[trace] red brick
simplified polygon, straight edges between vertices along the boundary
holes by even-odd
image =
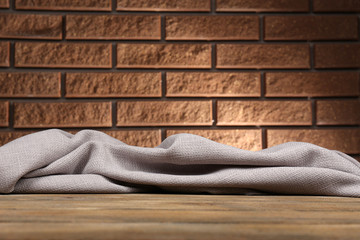
[[[212,106],[211,101],[122,101],[117,103],[117,125],[120,126],[185,126],[212,125]]]
[[[117,67],[120,68],[211,68],[211,46],[208,44],[117,44]]]
[[[245,130],[234,129],[210,130],[201,130],[195,129],[197,130],[167,130],[166,133],[167,136],[173,135],[175,134],[186,133],[198,135],[220,143],[233,146],[242,149],[246,150],[257,151],[262,149],[262,142],[261,131],[260,129],[252,130],[247,129]]]
[[[218,122],[217,125],[224,126],[237,125],[241,126],[244,125],[272,125],[276,126],[283,125],[312,125],[311,104],[309,101],[218,101],[217,118]]]
[[[138,16],[140,15],[67,15],[66,20],[66,38],[69,39],[139,39],[160,40],[161,36],[160,21],[160,16],[146,15]]]
[[[315,47],[315,68],[360,68],[360,44],[316,44]]]
[[[142,147],[153,147],[158,146],[161,142],[161,131],[159,130],[126,130],[122,131],[118,130],[111,130],[106,131],[101,131],[129,145],[132,145]]]
[[[5,102],[1,101],[0,104],[0,127],[5,127],[9,125],[9,102]]]
[[[341,151],[350,154],[356,154],[360,153],[360,129],[282,129],[284,130],[276,129],[267,130],[267,143],[268,147],[274,146],[282,143],[289,142],[307,142],[318,145],[325,148]]]
[[[217,5],[216,11],[221,12],[304,12],[309,11],[309,0],[265,0],[267,1],[261,0],[216,0],[216,7]]]
[[[66,78],[66,97],[87,97],[85,98],[94,97],[161,97],[161,73],[139,73],[129,72],[127,73],[67,73]]]
[[[166,85],[167,87],[166,96],[171,97],[260,97],[261,93],[260,84],[260,73],[250,73],[206,72],[168,72],[166,78]]]
[[[360,1],[356,0],[314,0],[313,4],[313,8],[315,12],[360,12]]]
[[[310,50],[308,45],[302,44],[294,44],[290,45],[282,44],[217,44],[217,59],[216,68],[253,68],[257,69],[264,68],[310,68]]]
[[[344,96],[359,96],[360,92],[359,85],[359,74],[355,72],[273,72],[269,73],[265,73],[266,92],[265,96],[270,97],[310,97],[308,96],[317,97]]]
[[[35,10],[59,10],[82,11],[111,11],[111,0],[16,0],[15,5],[16,3],[16,9]]]
[[[130,0],[117,0],[117,10],[120,11],[174,11],[178,12],[189,11],[195,11],[210,12],[210,0],[180,0],[182,1],[176,0],[138,0],[134,1]]]
[[[18,138],[22,137],[31,133],[33,133],[33,131],[1,131],[0,134],[0,146],[1,146],[14,140]]]
[[[358,21],[357,16],[338,16],[333,16],[265,16],[264,40],[268,40],[354,40],[358,39]]]
[[[0,67],[9,67],[10,65],[10,43],[8,42],[0,42]]]
[[[0,97],[6,97],[10,98],[21,97],[54,97],[56,98],[61,96],[60,89],[60,73],[30,72],[0,72]]]
[[[166,16],[166,39],[169,40],[259,40],[260,36],[259,29],[259,18],[256,16]]]
[[[158,146],[161,142],[161,130],[103,130],[101,131],[127,144],[142,147],[153,147]],[[1,146],[16,139],[35,132],[33,131],[0,131],[0,146]],[[80,131],[66,131],[70,133],[75,134]]]
[[[0,14],[0,38],[10,38],[33,39],[62,39],[62,17],[58,15],[51,15],[17,14]]]
[[[318,125],[356,125],[356,124],[360,125],[360,101],[355,100],[347,101],[339,101],[330,100],[326,101],[317,101],[316,110],[317,108],[317,117],[316,115]]]
[[[90,68],[94,67],[99,68],[111,68],[111,44],[93,43],[63,43],[41,42],[17,42],[15,45],[15,67],[42,67],[65,68],[63,67],[72,68]]]
[[[160,144],[161,142],[161,130],[96,130],[104,133],[125,143],[129,145],[131,145],[143,147],[154,147]],[[69,130],[71,131],[66,131],[68,132],[75,135],[76,134],[82,130]],[[1,140],[1,136],[0,134],[0,138]]]
[[[0,0],[0,8],[9,8],[9,0]]]
[[[37,103],[15,103],[14,108],[14,127],[19,128],[26,128],[71,127],[112,127],[111,102],[68,102],[64,103],[54,102],[51,103],[47,102],[41,102]]]

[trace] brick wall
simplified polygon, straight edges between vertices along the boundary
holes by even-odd
[[[94,128],[105,132],[129,144],[152,147],[160,143],[166,136],[183,132],[198,134],[223,143],[250,150],[257,150],[289,141],[305,141],[345,152],[359,159],[360,153],[360,61],[359,24],[360,1],[354,0],[139,0],[12,0],[0,0],[0,145],[28,133],[50,128],[61,128],[73,133],[85,128]]]

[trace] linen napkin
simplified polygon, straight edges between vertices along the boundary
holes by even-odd
[[[129,193],[152,192],[233,194],[292,194],[360,197],[360,163],[346,154],[333,150],[329,150],[309,143],[291,142],[255,152],[244,150],[218,143],[196,135],[188,134],[179,134],[168,137],[158,147],[148,148],[128,145],[99,131],[83,130],[74,135],[58,129],[51,129],[27,135],[0,147],[0,193]]]

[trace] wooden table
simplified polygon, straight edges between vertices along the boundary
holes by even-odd
[[[123,195],[119,194],[38,194],[34,195],[0,195],[0,239],[133,239],[218,239],[222,240],[235,239],[360,239],[360,198],[351,198],[308,196],[262,196],[216,195],[196,195],[132,194]]]

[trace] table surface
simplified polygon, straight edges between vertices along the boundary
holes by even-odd
[[[172,239],[277,239],[360,239],[360,198],[325,197],[317,196],[255,196],[233,195],[187,195],[165,194],[28,194],[26,195],[0,195],[0,239]]]

